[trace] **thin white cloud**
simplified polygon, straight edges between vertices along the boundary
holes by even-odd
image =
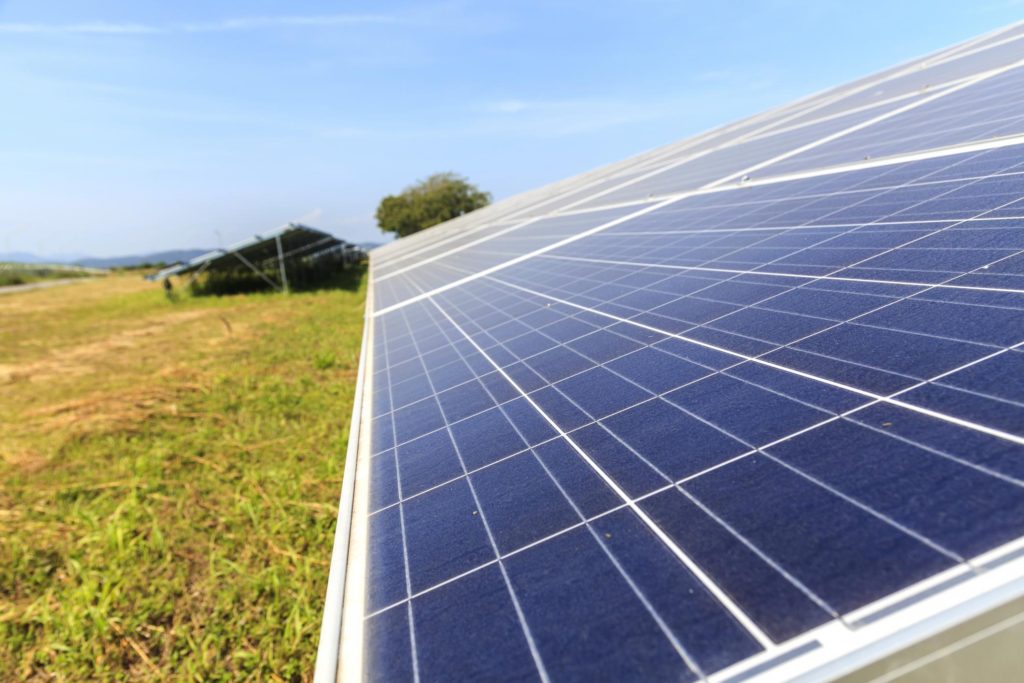
[[[155,26],[133,23],[113,23],[98,21],[82,23],[59,25],[24,23],[0,23],[0,33],[30,34],[150,34],[163,32]]]
[[[316,134],[323,138],[334,140],[337,139],[345,139],[363,137],[367,136],[371,131],[366,128],[355,126],[331,126],[329,127],[315,127],[310,130]]]
[[[371,14],[335,14],[330,15],[296,16],[272,16],[233,18],[208,23],[184,24],[177,27],[180,31],[191,32],[209,32],[240,31],[293,26],[306,27],[326,27],[359,24],[370,24],[393,23],[398,19],[393,15]]]
[[[996,12],[1014,9],[1024,5],[1024,0],[1001,0],[997,1],[984,3],[977,3],[971,6],[970,11],[973,13],[979,13]]]
[[[692,82],[704,87],[723,88],[735,90],[761,90],[768,89],[776,85],[772,69],[762,66],[755,66],[745,69],[741,68],[709,70],[696,73],[691,78]]]
[[[12,23],[0,23],[0,33],[15,34],[35,34],[134,35],[190,33],[211,33],[237,31],[248,31],[286,27],[300,27],[323,28],[347,25],[393,23],[399,19],[394,15],[376,14],[335,14],[331,15],[291,16],[269,16],[230,18],[211,22],[158,25],[127,22],[115,22],[97,21],[68,24]]]
[[[553,100],[533,100],[514,98],[508,98],[480,103],[472,108],[484,116],[477,117],[474,122],[459,129],[457,134],[474,134],[485,135],[517,133],[547,136],[557,136],[591,132],[625,124],[631,124],[658,118],[666,115],[664,103],[592,98]]]
[[[298,217],[297,222],[305,224],[309,224],[317,222],[322,218],[324,213],[321,208],[314,208]]]
[[[707,70],[698,72],[692,75],[692,81],[700,83],[719,84],[723,83],[732,84],[745,82],[752,79],[762,78],[763,74],[771,70],[771,66],[761,65],[748,65],[742,66]]]
[[[709,70],[697,73],[693,77],[694,81],[702,83],[718,83],[735,81],[737,78],[737,72],[723,69]]]
[[[529,103],[522,100],[510,99],[485,104],[481,107],[486,111],[502,114],[515,114],[527,110],[534,106]]]

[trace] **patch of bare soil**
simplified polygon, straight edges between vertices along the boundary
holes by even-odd
[[[155,345],[161,343],[160,338],[166,338],[166,343],[173,343],[173,335],[169,334],[171,326],[178,327],[188,322],[218,315],[214,310],[194,310],[166,314],[155,320],[149,320],[147,325],[115,333],[103,339],[52,352],[50,356],[33,362],[18,364],[0,364],[0,385],[18,382],[43,382],[60,376],[78,376],[90,374],[103,359],[151,344]],[[234,334],[229,322],[226,334]]]
[[[26,448],[14,452],[6,453],[0,450],[0,460],[5,463],[28,473],[40,471],[46,466],[49,461],[46,457],[37,451]],[[2,498],[0,498],[0,518],[4,513],[4,507]]]
[[[96,392],[85,397],[45,406],[23,412],[24,420],[37,423],[47,430],[58,430],[72,436],[111,431],[126,433],[136,431],[142,423],[152,418],[163,415],[191,417],[180,408],[179,403],[187,394],[202,390],[202,385],[182,383],[164,387],[142,387],[132,390],[115,392]]]

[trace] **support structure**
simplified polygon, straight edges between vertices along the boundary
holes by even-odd
[[[210,262],[206,262],[197,270],[193,271],[186,284],[186,288],[190,286],[206,271],[209,266]]]
[[[203,274],[219,271],[230,272],[238,269],[240,263],[277,291],[290,292],[288,265],[303,261],[309,261],[340,252],[345,258],[361,252],[356,246],[322,231],[300,224],[290,223],[269,233],[258,235],[225,248],[212,251],[187,262],[168,267],[149,278],[153,280],[164,280],[170,277],[190,275],[189,285]],[[272,279],[275,262],[279,281]]]
[[[284,290],[280,285],[271,279],[257,267],[239,251],[233,251],[233,255],[240,261],[249,268],[257,275],[279,292],[283,292]]]
[[[288,294],[289,288],[287,277],[284,254],[280,234],[277,234],[275,238],[277,248],[279,268],[282,291]]]

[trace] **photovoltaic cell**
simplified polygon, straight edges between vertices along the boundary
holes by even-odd
[[[918,624],[968,600],[997,575],[1024,576],[1012,557],[1024,533],[1024,139],[1019,139],[1024,76],[1014,63],[1024,55],[1018,27],[695,139],[541,190],[373,254],[366,428],[358,434],[363,492],[353,513],[366,547],[351,553],[363,582],[346,590],[360,613],[344,625],[362,653],[353,674],[369,680],[726,680],[732,677],[819,675],[864,644],[892,638],[888,619]]]
[[[762,136],[737,142],[733,145],[714,150],[703,156],[697,156],[680,165],[583,203],[581,207],[598,206],[620,202],[635,201],[696,189],[706,184],[726,178],[781,154],[863,123],[881,115],[907,105],[903,100],[867,110],[853,112],[822,120],[816,119],[802,126],[779,131],[770,131]]]
[[[397,303],[411,295],[425,290],[448,285],[458,279],[457,270],[453,271],[448,268],[480,270],[500,264],[523,253],[548,246],[593,227],[614,221],[631,212],[626,208],[608,208],[588,213],[545,218],[526,224],[507,234],[498,233],[480,244],[466,243],[460,251],[454,252],[450,249],[431,258],[436,258],[433,268],[415,267],[408,271],[409,265],[392,272],[381,291],[379,302],[382,307]]]
[[[1021,133],[1024,128],[1024,115],[1016,104],[1021,100],[1024,81],[1012,70],[918,107],[906,113],[772,165],[759,172],[763,174],[785,173],[878,157],[942,147],[987,138]]]
[[[630,159],[518,196],[456,219],[436,228],[404,239],[378,254],[375,268],[382,277],[413,256],[419,257],[429,246],[436,253],[529,218],[580,204],[590,197],[641,175],[674,166],[690,157],[746,138],[775,134],[783,130],[849,113],[859,109],[888,106],[897,100],[916,97],[923,92],[934,92],[990,69],[1003,67],[1019,58],[1021,29],[1010,28],[987,37],[875,75],[766,114],[728,125],[692,139],[639,155]]]
[[[995,40],[944,55],[940,54],[935,59],[916,62],[910,65],[894,69],[893,77],[880,83],[875,82],[869,87],[858,88],[858,82],[844,88],[848,94],[833,101],[818,107],[805,116],[819,117],[866,106],[876,102],[883,102],[921,92],[934,91],[943,86],[953,84],[987,70],[1001,67],[1020,59],[1021,47],[1017,42],[1022,36],[1019,31],[1014,35],[1005,31]]]

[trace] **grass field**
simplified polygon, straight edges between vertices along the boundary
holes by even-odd
[[[166,300],[159,288],[135,275],[113,275],[64,287],[7,295],[0,305],[0,680],[308,680],[311,676],[328,567],[360,343],[364,294],[361,276],[354,275],[346,288],[291,295],[263,294]]]
[[[70,278],[89,277],[97,274],[89,270],[72,267],[48,266],[43,266],[28,264],[0,263],[0,287],[33,283],[48,280]]]

